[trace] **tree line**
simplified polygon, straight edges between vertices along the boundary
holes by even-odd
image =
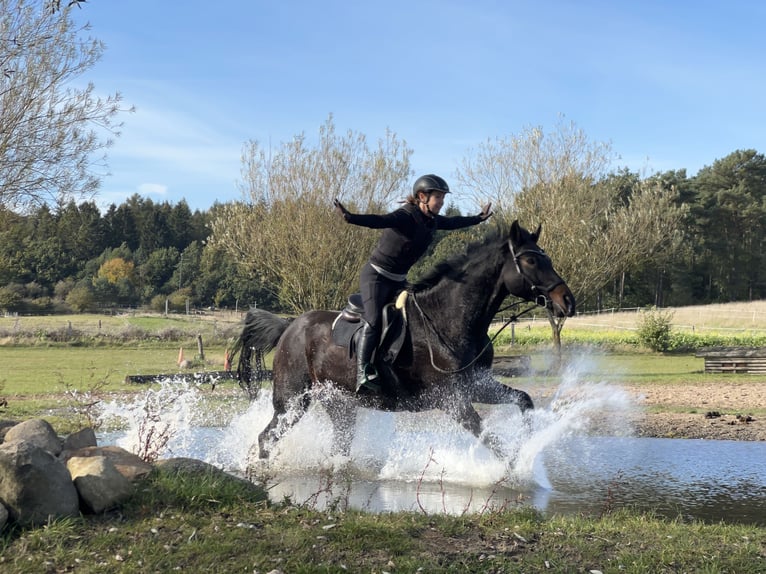
[[[198,210],[192,212],[184,200],[172,206],[166,202],[158,203],[135,195],[118,206],[113,204],[102,214],[93,201],[76,204],[73,200],[54,210],[44,204],[24,215],[0,208],[0,310],[7,312],[36,313],[79,312],[118,307],[145,307],[160,311],[183,311],[188,307],[236,307],[241,300],[244,305],[270,301],[269,296],[260,292],[258,284],[242,276],[226,258],[205,245],[210,232],[208,223],[217,206],[203,212]]]
[[[338,308],[356,287],[359,270],[378,233],[345,225],[332,212],[330,200],[334,191],[355,200],[348,204],[356,209],[387,209],[372,196],[367,206],[355,189],[370,185],[360,180],[368,164],[359,161],[358,173],[334,190],[310,180],[293,187],[294,198],[283,192],[270,198],[213,205],[209,210],[192,212],[184,200],[176,204],[160,203],[136,195],[102,213],[92,201],[67,203],[53,209],[45,203],[24,214],[0,208],[0,311],[25,313],[80,312],[122,306],[181,311],[188,308],[265,306],[277,311],[293,312],[322,307]],[[587,184],[559,181],[569,199],[584,204],[586,196],[603,209],[605,201],[618,201],[624,206],[637,202],[638,190],[654,189],[668,201],[662,204],[653,196],[641,217],[608,239],[597,218],[573,222],[574,212],[559,200],[550,183],[544,191],[530,187],[516,196],[512,206],[498,205],[497,219],[520,217],[529,228],[543,221],[542,243],[578,295],[582,311],[602,307],[675,306],[766,298],[763,259],[766,230],[766,157],[752,150],[736,151],[688,178],[684,169],[644,177],[626,170],[609,173],[601,180]],[[427,256],[412,270],[411,281],[485,231],[478,228],[438,236]],[[406,180],[408,162],[389,161],[391,181]],[[284,181],[295,181],[295,165],[314,165],[301,154],[293,155]],[[340,145],[331,129],[323,152],[321,145],[308,155],[337,152]],[[661,242],[645,252],[641,235],[659,235]],[[665,221],[657,209],[674,210],[675,223]],[[388,185],[389,200],[405,192],[400,186]],[[563,234],[557,226],[569,227],[574,233]],[[453,203],[447,212],[461,213]],[[551,214],[560,210],[560,224]],[[544,204],[540,194],[556,205]],[[638,245],[639,253],[626,254]],[[649,229],[659,221],[660,229]],[[267,187],[274,192],[274,180]]]

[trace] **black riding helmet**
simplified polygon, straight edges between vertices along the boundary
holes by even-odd
[[[413,186],[413,194],[416,198],[419,191],[428,194],[434,191],[438,191],[445,194],[450,193],[449,187],[446,181],[442,178],[433,174],[428,174],[420,177],[416,180]]]

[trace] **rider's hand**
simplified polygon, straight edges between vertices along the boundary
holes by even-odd
[[[335,209],[340,215],[345,218],[346,220],[349,213],[347,209],[341,204],[337,198],[335,198],[333,202]]]
[[[491,210],[491,202],[482,207],[482,210],[479,216],[483,222],[494,214]]]

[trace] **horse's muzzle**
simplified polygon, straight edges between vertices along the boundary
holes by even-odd
[[[575,298],[567,286],[562,282],[551,290],[549,291],[548,295],[553,313],[558,317],[569,317],[574,316],[576,305]]]

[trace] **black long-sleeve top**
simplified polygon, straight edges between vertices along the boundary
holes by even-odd
[[[476,225],[482,221],[481,216],[445,216],[437,215],[429,217],[413,204],[407,204],[389,214],[353,214],[348,212],[344,215],[347,222],[360,226],[384,230],[370,257],[370,261],[385,270],[395,274],[406,274],[425,252],[432,241],[435,231],[440,230],[452,230]]]

